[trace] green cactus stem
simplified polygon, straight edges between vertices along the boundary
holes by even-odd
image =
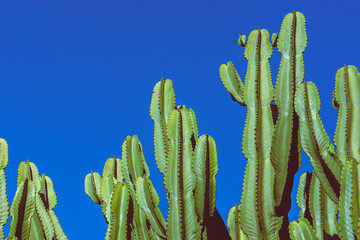
[[[341,179],[341,189],[339,207],[339,216],[340,234],[341,238],[346,240],[351,239],[359,239],[359,218],[360,214],[359,183],[359,165],[355,158],[347,161],[343,169]]]
[[[306,218],[309,222],[315,232],[318,239],[330,239],[328,238],[337,239],[339,234],[337,219],[338,208],[337,204],[330,199],[327,195],[315,174],[313,173],[304,173],[300,178],[299,188],[297,194],[297,202],[300,208],[299,218]]]
[[[299,136],[299,120],[294,108],[294,101],[296,88],[304,79],[304,70],[303,53],[307,44],[307,38],[305,26],[305,17],[301,12],[294,12],[286,15],[282,23],[280,33],[277,39],[275,34],[273,37],[273,45],[276,45],[278,50],[281,54],[281,60],[275,88],[275,93],[274,98],[278,113],[274,130],[271,154],[271,160],[275,171],[274,188],[274,194],[277,216],[283,216],[283,223],[280,235],[288,238],[288,215],[291,205],[291,195],[295,174],[299,170],[301,163],[301,150]]]
[[[196,146],[194,153],[193,168],[196,174],[195,201],[195,211],[200,221],[201,227],[201,234],[207,236],[207,224],[210,219],[214,214],[216,202],[216,183],[215,176],[218,172],[218,168],[216,146],[214,139],[210,136],[206,134],[201,136],[198,140]]]
[[[6,192],[7,189],[6,184],[6,178],[4,169],[7,167],[8,163],[8,145],[6,141],[4,139],[0,138],[0,240],[4,240],[5,238],[4,230],[4,226],[7,222],[9,217],[9,205]]]
[[[317,89],[314,83],[308,82],[309,83],[304,83],[299,86],[296,93],[295,108],[300,120],[300,136],[302,148],[309,157],[310,161],[315,173],[327,194],[335,203],[339,203],[340,186],[340,182],[342,163],[335,154],[333,145],[332,145],[328,136],[324,128],[319,115],[320,105],[320,100]]]
[[[15,237],[20,240],[24,240],[29,239],[31,226],[31,221],[32,217],[35,212],[35,205],[36,195],[35,184],[30,180],[26,179],[20,183],[18,187],[10,209],[10,214],[12,218],[10,228],[9,237]]]
[[[167,125],[169,120],[170,114],[175,107],[175,96],[171,79],[163,79],[157,83],[154,88],[151,103],[150,111],[150,115],[154,122],[154,137],[155,153],[155,157],[158,169],[164,174],[165,174],[167,158],[169,149],[170,148],[168,140],[167,129]]]
[[[229,227],[230,231],[230,235],[232,240],[247,240],[249,239],[246,234],[243,233],[240,226],[240,210],[238,205],[236,203],[236,206],[232,208],[231,209],[228,215],[227,226]]]
[[[130,191],[128,183],[124,182],[118,182],[114,188],[110,201],[111,215],[112,216],[110,221],[105,240],[115,240],[132,239],[132,232],[131,225],[133,221],[132,203]]]
[[[193,127],[189,112],[185,106],[181,106],[177,109],[172,111],[167,128],[170,145],[168,159],[166,169],[164,182],[168,197],[169,207],[167,221],[167,239],[199,239],[199,228],[195,211],[195,204],[193,194],[195,188],[196,180],[195,174],[192,168],[192,161],[193,149],[191,139],[193,131]]]
[[[25,162],[21,162],[18,171],[18,184],[16,193],[10,210],[10,214],[13,218],[11,222],[9,237],[17,237],[17,239],[49,239],[68,240],[53,210],[57,204],[57,200],[51,179],[45,175],[39,176],[39,172],[35,164],[29,161]]]
[[[315,233],[310,224],[308,220],[304,218],[300,218],[298,222],[294,221],[290,223],[289,229],[290,233],[290,238],[293,240],[305,240],[303,239],[311,240],[315,240],[317,239]]]
[[[137,178],[136,185],[136,198],[139,205],[146,215],[146,216],[157,235],[164,239],[166,238],[166,222],[159,208],[160,200],[158,195],[152,183],[149,178],[145,176]]]
[[[333,94],[333,102],[338,110],[339,110],[338,115],[337,125],[334,137],[334,141],[336,146],[337,156],[344,165],[348,159],[355,159],[358,163],[360,160],[360,131],[359,127],[360,123],[360,74],[355,66],[348,66],[344,65],[344,67],[339,69],[336,74],[335,81],[335,90]]]
[[[244,89],[244,98],[247,109],[247,114],[243,138],[243,152],[247,162],[244,179],[242,199],[240,205],[240,222],[242,229],[247,236],[252,239],[258,239],[262,238],[271,239],[277,239],[282,220],[274,215],[274,196],[273,198],[274,170],[270,159],[271,141],[274,128],[270,104],[273,98],[273,87],[271,81],[271,77],[270,68],[268,60],[272,54],[272,47],[269,41],[269,35],[268,30],[259,30],[251,32],[245,47],[245,57],[248,61],[248,65]]]

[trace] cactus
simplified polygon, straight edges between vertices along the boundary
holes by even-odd
[[[7,222],[9,217],[9,205],[6,192],[6,179],[4,169],[7,167],[8,163],[8,147],[7,142],[3,139],[1,137],[0,142],[0,229],[0,240],[6,239],[5,238],[4,230],[4,226]]]
[[[329,197],[338,204],[338,200],[340,191],[340,181],[342,164],[335,155],[334,148],[323,126],[318,113],[320,109],[320,99],[318,95],[318,91],[314,83],[308,82],[300,85],[297,90],[296,103],[296,110],[300,118],[301,140],[302,148],[309,157],[314,171],[322,184]]]
[[[357,169],[359,154],[359,131],[357,123],[360,116],[358,111],[360,98],[359,94],[360,74],[355,66],[345,66],[339,69],[336,74],[335,81],[335,90],[333,93],[333,104],[334,108],[339,110],[338,119],[334,139],[337,152],[335,152],[334,147],[330,141],[319,116],[320,102],[318,91],[314,83],[311,82],[303,83],[299,86],[296,92],[296,110],[300,118],[301,144],[304,150],[309,157],[315,174],[317,178],[317,182],[321,183],[321,191],[313,193],[310,188],[310,194],[316,194],[322,196],[324,191],[328,195],[317,200],[318,204],[323,208],[332,209],[331,211],[324,211],[326,215],[321,217],[313,211],[310,217],[318,216],[319,221],[314,221],[314,229],[318,238],[322,238],[321,231],[328,235],[340,237],[343,239],[354,239],[359,238],[359,183]],[[333,212],[333,209],[338,209],[339,219],[336,218],[337,211]]]
[[[166,223],[158,207],[159,201],[156,192],[149,179],[150,173],[143,154],[141,143],[136,135],[132,137],[128,136],[123,144],[122,151],[122,159],[116,158],[110,158],[106,161],[102,175],[102,178],[99,173],[93,172],[89,173],[85,179],[85,191],[94,203],[101,205],[104,216],[108,226],[105,239],[165,239],[165,233]]]
[[[289,228],[290,234],[291,239],[296,240],[301,240],[305,239],[310,240],[315,240],[317,239],[314,231],[311,226],[309,222],[306,218],[301,218],[300,217],[299,222],[295,222],[295,221],[291,223]]]
[[[218,171],[216,145],[214,139],[207,134],[200,136],[194,111],[184,105],[176,106],[172,80],[163,79],[154,86],[149,114],[154,122],[154,150],[157,167],[164,176],[164,183],[169,207],[166,221],[159,209],[160,199],[150,179],[150,173],[142,151],[142,146],[137,136],[127,137],[122,148],[122,160],[115,157],[106,161],[102,176],[94,171],[85,177],[85,191],[95,203],[101,205],[108,226],[105,239],[231,239],[238,240],[263,239],[360,239],[359,165],[360,157],[359,125],[360,121],[360,74],[355,66],[345,66],[336,73],[332,105],[339,111],[333,146],[324,128],[319,114],[320,100],[315,83],[304,81],[304,70],[303,53],[308,43],[303,13],[293,11],[285,16],[279,34],[272,34],[271,41],[269,32],[265,29],[253,30],[248,37],[241,34],[237,43],[245,48],[244,55],[248,62],[244,84],[231,61],[220,66],[220,77],[232,100],[247,108],[246,120],[242,142],[242,149],[247,162],[240,205],[236,205],[230,210],[227,221],[230,232],[228,233],[216,208],[216,175]],[[287,216],[291,206],[291,194],[295,175],[301,167],[301,148],[307,153],[314,172],[301,175],[296,198],[300,211],[298,220],[290,223]],[[269,62],[275,46],[282,56],[274,89]],[[24,171],[20,186],[30,194],[38,189],[40,180],[31,182]],[[32,165],[28,165],[26,169],[32,169]],[[32,214],[30,207],[27,214]]]
[[[299,219],[304,218],[308,221],[318,239],[327,239],[331,237],[336,238],[334,237],[339,236],[339,227],[337,221],[337,217],[338,207],[336,203],[329,198],[320,182],[315,174],[307,172],[301,175],[296,199],[297,203],[300,208]]]
[[[337,71],[335,79],[335,88],[332,105],[339,110],[338,119],[334,139],[335,147],[331,142],[319,116],[320,100],[315,83],[304,81],[304,65],[302,56],[307,44],[304,15],[295,11],[286,15],[283,21],[279,35],[273,33],[270,44],[268,31],[259,29],[251,32],[247,41],[245,35],[240,35],[238,42],[240,46],[245,47],[245,58],[249,61],[244,85],[232,62],[222,64],[219,71],[221,79],[225,87],[230,93],[232,100],[247,108],[247,115],[243,138],[243,152],[247,162],[244,180],[244,186],[240,206],[233,207],[229,212],[228,225],[232,239],[340,239],[358,239],[360,227],[358,163],[360,159],[359,125],[360,121],[360,74],[355,66],[345,66]],[[299,169],[301,164],[300,153],[302,148],[307,155],[313,168],[313,173],[306,173],[301,176],[297,196],[297,203],[300,207],[299,220],[289,224],[287,215],[291,205],[290,196],[295,174]],[[268,63],[273,47],[277,47],[282,56],[273,98],[270,72]],[[283,226],[279,227],[280,218]],[[267,162],[271,159],[271,165]],[[270,103],[273,99],[275,104]]]
[[[303,53],[307,43],[307,39],[305,27],[305,18],[301,13],[296,12],[286,15],[283,21],[279,35],[272,34],[272,43],[270,43],[268,31],[263,29],[251,32],[247,41],[245,35],[240,35],[238,43],[245,48],[245,57],[248,61],[247,73],[243,84],[233,64],[229,62],[220,66],[220,78],[233,99],[241,105],[247,107],[247,115],[243,138],[243,150],[244,156],[248,160],[245,173],[243,193],[240,205],[240,213],[239,213],[241,228],[248,237],[255,239],[264,238],[277,239],[281,227],[280,236],[286,237],[288,220],[287,214],[290,209],[290,196],[295,174],[300,167],[299,122],[294,107],[295,90],[304,79]],[[275,89],[273,90],[269,63],[268,61],[272,54],[272,49],[276,45],[282,56]],[[274,100],[275,104],[270,103]]]
[[[260,239],[360,239],[360,128],[360,74],[357,67],[345,65],[336,72],[332,104],[338,111],[337,125],[332,143],[324,127],[319,113],[321,105],[318,90],[314,82],[305,82],[303,54],[307,45],[307,38],[304,14],[295,11],[285,16],[279,33],[270,34],[266,29],[253,30],[248,37],[240,34],[238,44],[244,48],[244,54],[248,63],[244,84],[232,61],[220,66],[220,77],[232,100],[247,108],[246,120],[242,141],[242,150],[247,161],[240,205],[236,204],[229,212],[227,221],[228,231],[216,207],[216,176],[218,172],[218,158],[215,140],[207,133],[200,136],[194,110],[182,105],[176,106],[173,84],[170,79],[162,79],[154,86],[149,115],[154,122],[154,152],[156,165],[164,177],[164,183],[169,207],[166,220],[159,208],[160,199],[150,179],[150,173],[138,135],[127,136],[122,146],[121,158],[107,158],[102,174],[91,172],[85,177],[84,185],[86,194],[101,207],[107,226],[104,240],[125,239],[145,240],[178,239],[230,239],[237,240]],[[5,169],[8,164],[8,145],[4,139],[0,139],[0,240],[5,239],[4,226],[11,215],[10,230],[7,239],[19,240],[36,239],[63,240],[67,238],[54,212],[57,202],[52,180],[44,174],[40,175],[36,165],[28,160],[19,164],[16,192],[10,208],[7,196]],[[297,192],[296,201],[300,209],[298,220],[289,223],[288,215],[291,205],[291,194],[295,176],[301,165],[301,148],[309,158],[313,171],[301,175]],[[275,46],[282,56],[274,88],[269,63]]]
[[[17,189],[10,210],[10,214],[12,218],[9,234],[7,239],[16,239],[20,240],[35,239],[54,239],[63,240],[67,239],[53,210],[57,204],[56,194],[51,179],[45,175],[39,176],[39,172],[35,164],[29,161],[21,162],[19,166],[18,173]],[[8,145],[4,139],[0,139],[0,161],[1,171],[0,180],[1,187],[0,200],[0,214],[1,232],[0,239],[5,239],[3,227],[7,223],[9,212],[9,206],[6,193],[6,180],[4,170],[8,163]]]
[[[92,172],[85,177],[85,191],[94,202],[101,205],[108,225],[106,239],[123,239],[127,237],[133,239],[230,239],[225,225],[216,209],[216,183],[215,176],[218,171],[216,145],[214,140],[211,136],[206,134],[199,137],[195,112],[183,105],[175,107],[175,96],[172,81],[163,79],[154,86],[150,110],[150,115],[154,122],[154,133],[155,157],[158,168],[164,175],[164,182],[169,208],[166,222],[159,208],[160,199],[150,179],[150,173],[143,154],[141,144],[137,136],[127,137],[122,148],[122,159],[109,159],[105,165],[104,172],[112,173],[116,172],[120,177],[111,181],[103,174],[102,178],[98,173]],[[107,197],[102,196],[105,191]],[[108,200],[109,193],[112,197]],[[117,190],[112,186],[116,185]],[[116,193],[115,190],[122,193]]]

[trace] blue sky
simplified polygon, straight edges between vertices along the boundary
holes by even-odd
[[[1,103],[0,136],[9,142],[10,165],[5,169],[8,183],[8,194],[10,202],[15,194],[18,163],[28,159],[38,166],[40,173],[45,173],[53,180],[58,199],[58,204],[55,211],[65,232],[70,239],[103,239],[106,231],[106,224],[99,206],[94,204],[84,191],[84,178],[91,170],[101,172],[106,158],[121,155],[121,146],[127,135],[138,135],[143,146],[145,157],[150,168],[151,178],[160,195],[162,212],[166,215],[166,198],[161,175],[155,165],[153,146],[153,123],[149,115],[150,100],[153,87],[162,77],[173,79],[178,104],[182,103],[196,111],[200,133],[212,135],[217,143],[219,162],[219,172],[217,176],[217,206],[225,221],[231,207],[240,202],[243,176],[246,162],[241,152],[241,145],[246,109],[233,102],[218,77],[218,67],[229,60],[233,61],[240,75],[244,80],[246,69],[246,62],[243,56],[243,49],[237,45],[238,33],[247,34],[259,27],[268,29],[270,33],[279,32],[283,17],[294,10],[303,12],[307,20],[308,46],[304,54],[305,66],[305,80],[315,82],[319,90],[322,103],[320,114],[331,140],[334,133],[337,115],[331,104],[335,73],[344,64],[360,66],[359,21],[358,15],[360,5],[355,1],[240,1],[105,1],[2,1],[0,11],[0,95]],[[270,62],[274,81],[277,74],[280,55],[275,48]],[[298,210],[294,201],[289,220],[297,219]],[[309,161],[305,156],[300,173],[310,170]],[[296,174],[296,185],[300,174]]]

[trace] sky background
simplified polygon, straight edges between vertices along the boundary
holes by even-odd
[[[241,77],[245,79],[246,65],[242,48],[237,45],[238,33],[247,34],[259,27],[268,29],[270,33],[279,32],[283,17],[294,10],[303,12],[307,21],[308,46],[304,53],[305,67],[305,80],[315,82],[319,90],[322,104],[320,113],[329,136],[333,138],[337,115],[331,104],[335,73],[344,64],[360,66],[359,15],[360,5],[354,1],[217,1],[45,1],[1,1],[0,8],[0,95],[1,102],[0,137],[5,138],[9,145],[9,166],[5,169],[8,185],[8,196],[11,203],[16,190],[17,168],[20,162],[28,159],[36,164],[40,172],[46,174],[53,180],[58,202],[55,211],[63,228],[69,239],[103,239],[106,231],[106,224],[99,205],[94,204],[84,191],[84,178],[91,171],[101,172],[106,159],[115,155],[121,157],[121,146],[127,135],[138,134],[151,174],[151,178],[161,198],[161,209],[166,217],[167,206],[162,174],[156,168],[153,147],[153,122],[148,114],[153,86],[163,77],[172,79],[178,104],[183,104],[194,109],[197,117],[200,134],[211,134],[217,143],[219,170],[217,177],[217,206],[225,222],[230,208],[240,202],[243,177],[246,162],[241,151],[242,132],[244,127],[246,109],[231,100],[218,75],[218,67],[229,60],[233,61]],[[276,49],[270,61],[273,79],[277,77],[280,55]],[[295,179],[296,187],[301,173],[311,169],[308,159],[304,157],[302,166]],[[294,200],[289,220],[297,219],[298,209]]]

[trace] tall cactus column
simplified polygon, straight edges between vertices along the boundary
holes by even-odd
[[[193,131],[193,129],[188,110],[181,105],[178,110],[174,110],[170,115],[168,127],[169,140],[170,140],[169,156],[166,167],[165,178],[165,185],[168,195],[169,208],[168,215],[168,230],[167,239],[199,239],[199,229],[195,211],[195,204],[193,194],[192,196],[196,183],[195,174],[192,168],[192,157],[193,151],[191,143],[191,138]]]
[[[247,106],[247,114],[243,138],[243,152],[247,162],[245,173],[242,197],[240,205],[240,220],[239,222],[244,233],[251,239],[279,239],[278,232],[281,226],[282,220],[274,214],[275,210],[274,191],[274,169],[270,160],[271,146],[274,126],[272,116],[271,107],[271,103],[273,99],[273,88],[271,78],[270,67],[268,61],[272,54],[272,46],[269,40],[269,34],[266,29],[251,31],[247,44],[244,36],[240,36],[239,44],[245,47],[245,57],[248,61],[248,65],[244,87],[232,64],[224,65],[220,66],[220,73],[224,84],[230,92],[231,86],[238,86],[243,88],[230,93],[242,104]],[[237,220],[237,216],[231,217],[229,215],[229,219]],[[229,213],[234,215],[238,211],[233,211]]]
[[[288,238],[288,213],[291,207],[291,193],[296,172],[299,170],[301,163],[301,150],[299,136],[299,120],[294,107],[294,101],[296,88],[304,79],[304,70],[303,53],[307,44],[307,39],[305,25],[305,19],[302,13],[296,12],[286,15],[283,21],[278,39],[276,42],[277,48],[281,55],[281,60],[275,88],[275,101],[278,111],[273,138],[271,156],[271,160],[273,164],[275,172],[274,193],[276,208],[276,214],[283,217],[283,224],[279,235]]]
[[[253,31],[250,35],[247,44],[245,35],[240,35],[239,46],[245,46],[245,56],[248,61],[248,67],[244,85],[231,62],[220,66],[220,76],[226,88],[230,93],[233,100],[243,106],[247,106],[247,118],[243,138],[243,153],[248,162],[245,174],[244,186],[254,185],[249,189],[244,189],[239,210],[240,225],[243,232],[249,237],[254,239],[260,236],[267,238],[289,238],[288,227],[288,214],[291,204],[291,193],[295,174],[300,167],[300,159],[299,120],[294,107],[294,101],[296,88],[304,79],[303,53],[307,44],[307,39],[305,27],[305,19],[302,13],[294,12],[286,15],[283,21],[279,35],[272,34],[272,43],[269,42],[269,33],[265,31]],[[270,69],[268,61],[272,54],[272,49],[276,45],[282,56],[276,83],[275,91],[273,92]],[[238,212],[233,209],[230,213],[229,218],[230,224],[234,227],[237,220],[234,214]],[[265,231],[266,221],[273,224],[271,228],[272,233]],[[261,215],[265,208],[269,212],[266,219]],[[259,217],[259,220],[254,231],[255,224],[250,222]],[[271,189],[270,192],[258,193],[263,189]],[[281,218],[283,218],[281,229],[277,227]],[[270,209],[274,210],[275,216],[270,216]],[[254,206],[247,202],[257,202]],[[247,215],[245,213],[243,209],[247,209]],[[271,164],[267,163],[270,158]],[[251,213],[253,218],[248,217]],[[267,221],[272,218],[276,220]],[[275,104],[270,103],[274,100]]]
[[[218,170],[216,147],[214,139],[210,136],[206,134],[199,137],[199,135],[195,113],[192,109],[187,109],[183,104],[175,108],[175,96],[171,79],[162,79],[154,87],[150,110],[150,115],[154,122],[154,134],[155,156],[158,168],[164,175],[164,182],[167,193],[169,206],[167,229],[167,239],[228,239],[229,237],[226,227],[220,215],[216,209],[216,185],[215,176]]]

